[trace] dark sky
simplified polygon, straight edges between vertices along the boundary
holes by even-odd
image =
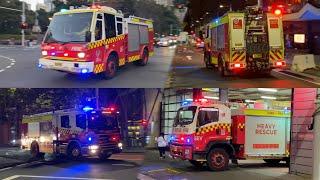
[[[243,7],[255,5],[257,4],[257,0],[189,0],[189,9],[186,17],[185,20],[188,24],[195,23],[196,20],[200,20],[200,18],[203,18],[208,21],[208,20],[213,18],[218,15],[220,16],[222,15],[229,10],[230,6],[231,3],[233,10],[240,10],[245,8]],[[224,8],[219,8],[220,4],[224,6]],[[210,14],[206,16],[206,12],[210,12]]]

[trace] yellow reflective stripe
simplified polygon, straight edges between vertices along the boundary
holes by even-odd
[[[89,50],[92,49],[107,45],[111,44],[124,39],[125,37],[125,35],[121,35],[119,36],[107,39],[97,41],[89,43],[87,46]]]
[[[129,62],[136,61],[136,60],[140,60],[140,55],[133,55],[135,56],[130,56],[128,59]]]
[[[23,117],[22,123],[25,123],[23,124],[28,123],[39,122],[43,122],[52,121],[53,119],[53,118],[52,114],[49,114],[45,115],[41,115],[33,116]]]
[[[104,70],[104,64],[97,64],[96,66],[95,64],[94,73],[96,73],[97,74],[103,72]]]
[[[273,110],[266,110],[250,109],[245,109],[244,112],[245,115],[258,116],[262,116],[279,117],[291,117],[291,114],[289,113],[283,112],[285,111]]]
[[[220,124],[216,124],[204,127],[200,127],[197,132],[196,135],[201,135],[205,133],[207,133],[213,131],[217,129],[227,129],[229,133],[230,131],[231,133],[231,124],[229,123],[218,123]]]

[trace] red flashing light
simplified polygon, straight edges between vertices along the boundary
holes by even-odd
[[[276,66],[285,66],[285,62],[276,62]]]
[[[236,68],[240,68],[241,66],[241,64],[235,64],[234,67]]]
[[[274,12],[275,15],[281,15],[282,13],[281,9],[275,9]]]
[[[148,125],[148,121],[146,120],[142,120],[142,126],[146,126],[145,127]]]

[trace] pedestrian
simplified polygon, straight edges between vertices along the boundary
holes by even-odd
[[[167,146],[167,142],[164,136],[164,133],[160,133],[160,135],[157,139],[157,143],[160,156],[161,159],[165,159],[165,151]]]

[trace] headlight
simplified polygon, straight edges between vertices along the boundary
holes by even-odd
[[[99,148],[99,146],[97,145],[91,145],[90,147],[89,145],[89,150],[98,150]]]
[[[122,143],[118,143],[118,147],[121,148],[123,147],[123,144]]]
[[[83,52],[81,52],[77,54],[79,58],[84,58],[86,54]]]
[[[40,143],[41,142],[42,143],[46,141],[46,138],[42,136],[39,138]]]
[[[46,51],[42,51],[42,55],[45,56],[49,55],[48,54],[48,52]]]

